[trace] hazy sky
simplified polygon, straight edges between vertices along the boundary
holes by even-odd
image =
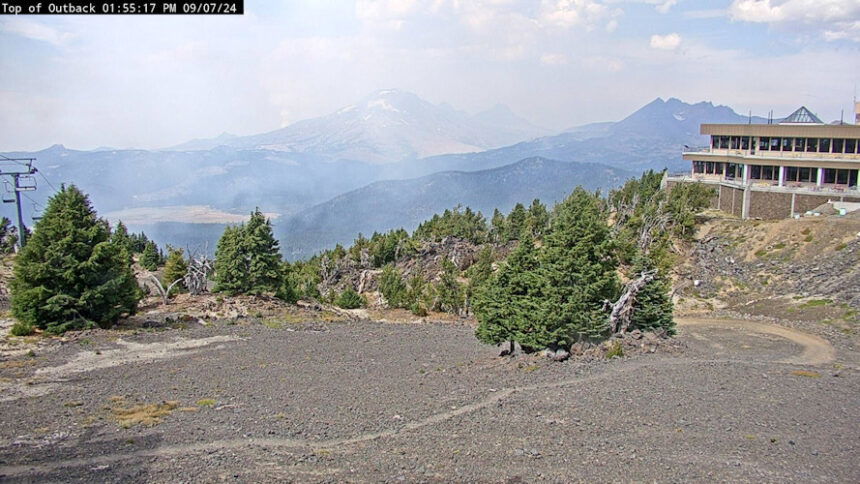
[[[85,150],[101,146],[156,148],[222,133],[249,134],[275,129],[304,118],[326,114],[381,88],[397,87],[472,113],[502,102],[537,124],[558,130],[589,122],[619,119],[656,97],[677,97],[688,102],[707,100],[747,113],[786,115],[803,103],[827,121],[839,118],[842,108],[850,120],[855,87],[860,81],[860,0],[496,0],[268,1],[246,0],[246,15],[226,17],[198,16],[52,16],[0,17],[0,151],[41,149],[55,143]]]

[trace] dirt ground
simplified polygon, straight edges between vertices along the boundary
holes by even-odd
[[[555,363],[534,355],[499,359],[496,349],[478,344],[468,325],[330,321],[239,324],[189,324],[181,329],[90,332],[75,338],[41,343],[31,352],[7,353],[0,362],[0,480],[11,482],[366,482],[682,481],[799,482],[860,482],[860,372],[850,348],[834,347],[823,337],[764,322],[685,319],[679,329],[680,352],[647,354],[601,361]]]

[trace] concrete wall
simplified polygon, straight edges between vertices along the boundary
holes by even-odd
[[[802,194],[789,191],[778,191],[761,188],[750,187],[748,217],[772,220],[791,217],[792,213],[797,214],[802,214],[830,201],[860,202],[860,193],[832,194]],[[711,185],[718,189],[718,194],[711,201],[710,208],[717,209],[738,217],[743,217],[743,210],[744,188],[721,185]],[[679,183],[684,181],[666,180],[666,189],[670,190]]]

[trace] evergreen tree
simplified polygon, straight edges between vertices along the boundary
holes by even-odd
[[[506,218],[498,208],[496,208],[492,217],[490,235],[492,241],[497,243],[506,241],[505,239],[507,231],[506,226]]]
[[[407,306],[414,315],[422,317],[427,316],[428,312],[428,308],[431,304],[433,299],[432,288],[424,278],[419,274],[415,274],[410,278],[406,295]]]
[[[168,246],[168,256],[164,268],[162,276],[162,283],[165,289],[178,280],[184,279],[188,271],[188,265],[184,257],[184,250],[175,248]],[[187,291],[184,281],[176,284],[171,290],[171,294]]]
[[[119,221],[111,236],[111,242],[122,249],[125,254],[125,258],[128,264],[132,265],[133,261],[132,254],[132,241],[130,237],[126,226],[120,221]]]
[[[6,254],[13,253],[18,240],[16,231],[15,231],[10,219],[3,217],[0,220],[0,254]]]
[[[243,245],[243,238],[244,226],[227,226],[216,246],[214,267],[216,284],[215,291],[224,292],[233,295],[246,292],[249,287],[249,268]]]
[[[458,280],[459,272],[458,268],[447,258],[443,260],[442,267],[443,271],[439,282],[436,287],[437,297],[435,303],[435,309],[449,313],[458,314],[462,308],[464,295],[462,286]]]
[[[526,221],[526,226],[533,237],[538,238],[542,237],[549,223],[549,214],[545,205],[541,203],[539,199],[534,199],[528,210]]]
[[[74,186],[64,187],[50,199],[34,233],[16,259],[11,287],[12,291],[12,312],[22,325],[33,326],[55,333],[94,326],[111,327],[122,314],[134,312],[142,295],[121,247],[111,242],[109,225],[106,221],[99,219],[87,196]]]
[[[540,259],[542,283],[547,292],[546,306],[540,316],[538,332],[543,339],[544,347],[567,346],[582,338],[597,338],[605,335],[608,328],[608,316],[604,308],[604,301],[613,301],[618,297],[619,285],[616,273],[617,262],[613,254],[613,246],[609,228],[607,211],[598,196],[577,187],[570,196],[556,207],[552,223],[548,233],[545,237]]]
[[[670,294],[671,287],[666,277],[655,267],[654,263],[643,256],[639,256],[632,270],[634,277],[647,270],[657,270],[656,277],[643,287],[636,296],[631,317],[631,329],[649,330],[664,329],[670,334],[675,334],[675,323],[673,317],[674,306]]]
[[[527,213],[525,208],[521,203],[517,203],[508,216],[506,222],[506,241],[515,240],[519,240],[526,226]]]
[[[393,308],[399,308],[406,307],[407,303],[407,289],[398,270],[391,264],[389,264],[384,267],[380,277],[379,288],[381,293],[386,300],[389,306]]]
[[[159,254],[158,249],[155,243],[149,240],[146,244],[139,261],[141,266],[150,271],[153,271],[157,270],[161,258]]]
[[[474,303],[474,310],[479,323],[476,334],[479,340],[488,344],[499,344],[506,341],[517,342],[526,350],[535,350],[547,346],[547,342],[541,333],[536,321],[545,302],[545,290],[542,279],[538,272],[539,264],[534,244],[532,238],[527,234],[497,273],[493,274],[487,282],[478,288]]]
[[[256,208],[244,229],[242,246],[244,253],[248,259],[248,286],[245,292],[260,294],[267,292],[276,292],[281,284],[281,258],[278,246],[278,242],[274,237],[271,222]]]
[[[299,294],[294,275],[294,269],[288,262],[284,262],[282,268],[282,282],[280,288],[276,293],[276,297],[291,304],[295,304],[299,298]]]

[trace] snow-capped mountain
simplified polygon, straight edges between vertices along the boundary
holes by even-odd
[[[487,111],[472,116],[445,105],[436,105],[424,100],[412,93],[395,89],[385,89],[374,93],[354,104],[322,117],[300,121],[281,129],[258,135],[230,138],[224,136],[209,140],[198,140],[174,147],[173,150],[193,150],[208,149],[221,145],[238,148],[275,150],[320,155],[331,159],[352,160],[376,163],[387,163],[420,158],[445,153],[467,153],[503,146],[547,134],[546,130],[540,128],[519,117],[504,106],[497,106]]]

